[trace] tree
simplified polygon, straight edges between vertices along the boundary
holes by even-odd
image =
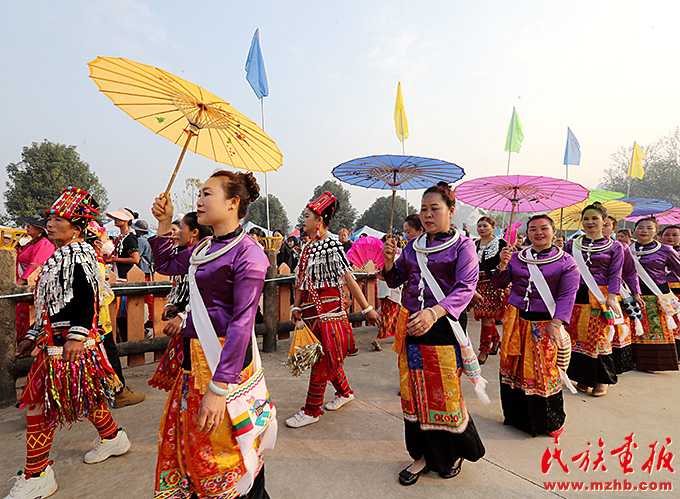
[[[289,234],[290,223],[285,210],[280,200],[275,196],[269,193],[270,224],[271,230],[282,230],[285,235]],[[249,205],[247,214],[243,223],[250,221],[262,227],[267,228],[266,200],[264,196],[260,196],[257,200]]]
[[[357,216],[357,212],[350,202],[351,196],[350,192],[342,186],[338,181],[328,180],[315,188],[312,196],[308,202],[311,202],[318,198],[324,191],[330,191],[338,200],[339,204],[339,208],[334,218],[330,224],[329,229],[336,234],[341,228],[345,228],[351,231],[353,229],[355,220]],[[298,219],[298,227],[301,229],[304,212],[304,208]]]
[[[177,195],[173,195],[173,206],[178,213],[187,214],[185,213],[196,211],[197,203],[199,195],[199,191],[202,184],[201,179],[189,177],[185,181],[185,188],[183,192]]]
[[[392,195],[377,198],[373,203],[359,218],[356,223],[357,229],[367,225],[382,232],[388,233],[389,229],[392,201]],[[393,223],[395,231],[401,233],[404,219],[406,216],[406,203],[404,198],[400,196],[395,197],[394,221]],[[415,208],[409,204],[409,213],[415,212]]]
[[[659,138],[654,142],[640,148],[648,155],[642,162],[645,172],[644,179],[631,178],[627,177],[627,171],[632,157],[632,145],[627,147],[621,147],[611,155],[610,168],[606,169],[600,186],[604,189],[627,193],[630,180],[630,197],[656,198],[666,200],[680,206],[680,127]]]
[[[106,189],[101,185],[98,178],[87,163],[81,160],[76,150],[76,146],[69,146],[45,140],[41,143],[33,142],[31,146],[23,148],[21,162],[8,164],[6,170],[9,178],[4,195],[6,212],[9,218],[17,222],[19,218],[45,212],[60,195],[63,189],[69,186],[81,188],[91,194],[100,205],[100,213],[104,213],[108,207],[109,201]]]

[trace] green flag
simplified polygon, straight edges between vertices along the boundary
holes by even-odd
[[[522,127],[519,117],[514,107],[513,108],[513,112],[505,146],[505,152],[515,152],[519,153],[521,148],[521,144],[524,138]]]

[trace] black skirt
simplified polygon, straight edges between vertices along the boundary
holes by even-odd
[[[617,375],[613,355],[611,354],[601,354],[594,358],[579,352],[573,352],[571,358],[567,373],[571,380],[593,388],[597,383],[611,385],[617,383]]]
[[[404,421],[405,427],[405,438],[407,450],[412,459],[417,460],[425,456],[426,463],[429,469],[436,472],[446,472],[450,470],[459,458],[474,462],[479,460],[485,453],[485,449],[471,417],[468,413],[469,420],[466,429],[461,433],[457,434],[444,430],[423,430],[418,422]],[[452,345],[460,347],[446,317],[441,317],[427,333],[421,336],[406,336],[406,344],[437,345]],[[464,330],[467,324],[467,315],[464,311],[458,319]],[[459,348],[457,348],[457,356],[460,364]]]
[[[546,434],[559,430],[564,424],[566,417],[564,409],[563,396],[562,391],[548,397],[543,397],[539,395],[528,395],[520,389],[511,387],[505,383],[501,383],[500,388],[502,408],[504,415],[504,425],[511,425],[535,437],[540,434]]]

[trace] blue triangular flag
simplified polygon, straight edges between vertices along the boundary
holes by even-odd
[[[246,74],[246,78],[259,100],[260,99],[269,95],[268,85],[264,62],[260,46],[259,37],[259,28],[255,31],[245,65]]]
[[[566,146],[564,158],[564,165],[580,165],[580,160],[581,154],[580,149],[580,145],[578,141],[573,133],[568,126],[568,133]]]

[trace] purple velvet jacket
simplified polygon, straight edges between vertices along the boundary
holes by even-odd
[[[669,283],[675,283],[680,282],[680,276],[676,275],[677,274],[671,271],[672,270],[667,269],[666,274],[667,272],[667,279]],[[680,246],[675,246],[677,247],[673,247],[677,254],[680,250]]]
[[[570,321],[573,308],[580,281],[580,274],[576,262],[570,254],[566,253],[561,259],[555,262],[538,266],[544,276],[556,303],[556,311],[554,317],[566,323]],[[529,265],[519,260],[517,253],[513,253],[506,269],[502,271],[497,269],[492,276],[492,283],[495,288],[505,289],[511,281],[512,283],[511,293],[509,299],[509,303],[522,311],[526,311],[526,304],[524,300],[529,282]],[[529,297],[529,312],[544,312],[548,311],[535,285],[532,285]],[[556,247],[538,253],[532,252],[532,258],[544,259],[553,256],[558,252]]]
[[[640,294],[640,286],[637,272],[629,245],[616,241],[623,249],[623,254],[624,260],[622,272],[622,276],[624,281],[628,286],[630,288],[631,294]]]
[[[479,275],[479,267],[475,244],[470,238],[461,235],[459,240],[448,249],[428,255],[428,267],[442,289],[446,297],[439,303],[426,283],[424,292],[424,308],[440,305],[457,320],[473,298]],[[389,287],[396,288],[406,282],[403,294],[402,305],[412,312],[420,310],[421,306],[419,299],[420,294],[419,285],[421,276],[413,244],[415,240],[411,240],[403,250],[400,257],[396,260],[392,269],[382,273]],[[441,240],[436,240],[427,247],[440,245],[451,237],[446,237]]]
[[[622,280],[622,272],[624,260],[623,250],[620,245],[615,240],[610,248],[601,252],[590,254],[590,263],[588,263],[588,253],[582,252],[583,257],[596,283],[600,286],[608,286],[608,293],[619,294]],[[565,243],[564,251],[573,256],[574,240],[570,240]],[[594,249],[607,243],[607,239],[603,238],[592,243]],[[584,238],[581,243],[587,247],[591,242],[589,239]],[[585,281],[581,279],[580,283],[585,286]]]
[[[652,279],[657,285],[666,284],[669,282],[666,272],[673,273],[680,276],[680,257],[676,251],[670,246],[661,244],[659,250],[649,255],[644,255],[640,257],[640,262]],[[634,241],[631,245],[631,250],[639,251],[652,249],[657,243],[653,242],[643,246]]]
[[[248,237],[244,237],[240,243],[224,255],[199,267],[196,273],[197,284],[213,325],[218,336],[226,338],[218,366],[213,376],[214,381],[228,383],[240,383],[241,371],[250,339],[269,261],[260,245]],[[189,261],[193,248],[188,248],[175,255],[171,239],[160,237],[149,238],[157,271],[165,275],[182,275],[188,273]],[[189,312],[183,336],[190,338],[197,338],[191,312]],[[213,253],[231,241],[216,239],[213,243],[209,253]]]

